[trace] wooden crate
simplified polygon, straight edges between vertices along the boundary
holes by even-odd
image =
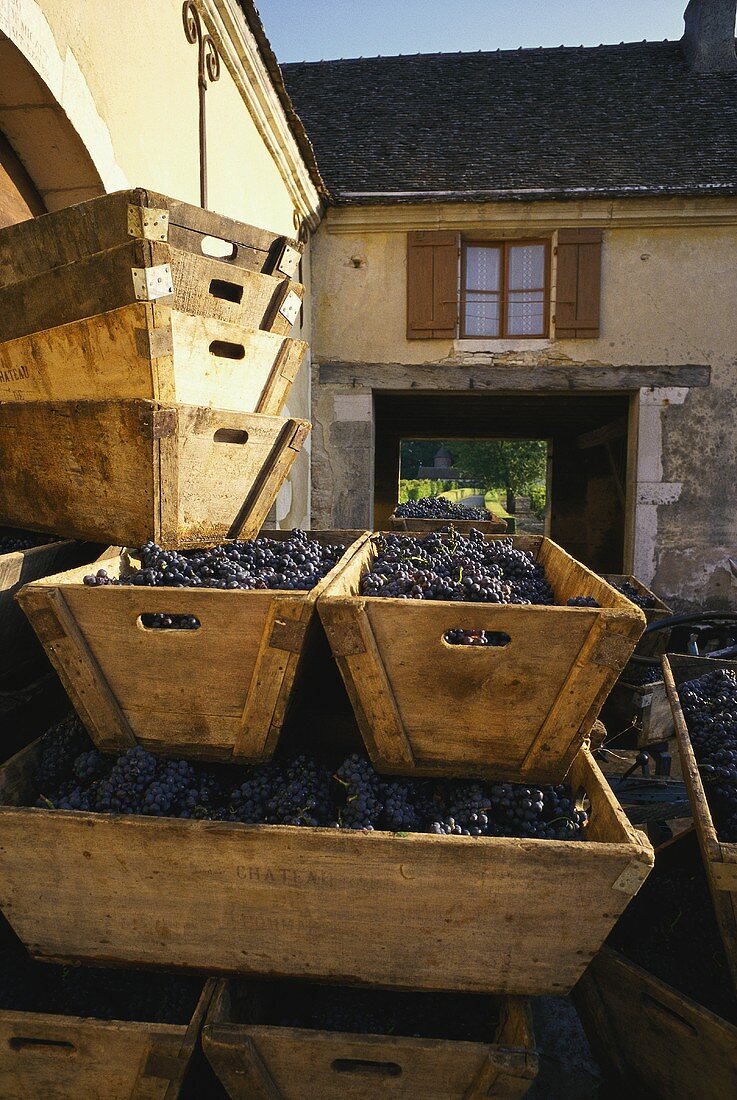
[[[180,589],[118,586],[88,587],[82,582],[89,569],[81,568],[26,586],[18,598],[93,740],[102,750],[123,752],[134,743],[169,756],[258,762],[272,757],[289,706],[304,651],[312,644],[318,621],[313,621],[317,598],[329,582],[330,573],[311,591]],[[141,617],[156,612],[195,615],[201,624],[198,630],[145,629]],[[120,574],[121,558],[118,554],[96,564],[114,577]],[[316,532],[310,535],[325,545],[343,541],[343,532]],[[367,535],[352,544],[348,554],[356,553]],[[285,531],[268,533],[276,540],[289,538]]]
[[[414,1038],[399,1036],[333,1032],[268,1025],[262,1013],[258,987],[240,989],[234,982],[220,981],[203,1029],[202,1044],[207,1057],[232,1100],[251,1100],[253,1096],[284,1100],[381,1100],[390,1095],[409,1100],[479,1100],[490,1096],[512,1100],[525,1095],[537,1073],[538,1063],[529,1004],[523,998],[490,998],[479,1005],[479,1012],[499,1013],[499,1022],[486,1043]]]
[[[257,534],[309,431],[309,422],[185,405],[169,405],[146,401],[88,401],[84,402],[0,403],[0,522],[118,545],[138,546],[150,538],[168,548],[218,543],[225,538]]]
[[[172,247],[201,256],[220,255],[224,250],[217,245],[230,245],[227,263],[236,268],[291,277],[297,272],[303,246],[293,240],[143,188],[137,188],[104,195],[0,230],[0,286],[9,285],[135,240],[169,243]]]
[[[694,821],[714,907],[733,981],[737,989],[737,843],[726,843],[719,840],[712,818],[702,780],[677,692],[677,687],[684,682],[721,668],[737,670],[737,663],[706,658],[684,656],[671,654],[663,658],[664,678],[671,704],[683,775],[688,791]]]
[[[626,663],[645,624],[644,616],[633,604],[543,536],[515,536],[512,541],[517,548],[530,550],[545,569],[559,604],[576,595],[594,595],[602,608],[478,604],[358,596],[360,579],[376,557],[375,540],[369,540],[334,579],[317,605],[353,705],[366,747],[378,772],[442,775],[472,775],[560,782],[589,732],[603,702]],[[507,633],[512,640],[504,647],[451,646],[444,641],[444,632],[458,627]]]
[[[593,1050],[599,1061],[618,1076],[622,1086],[645,1088],[648,1094],[670,1100],[733,1100],[737,1093],[737,1028],[611,949],[603,948],[593,961],[573,992],[573,999]]]
[[[452,525],[457,532],[467,534],[472,529],[477,529],[486,534],[501,534],[507,532],[507,522],[502,519],[494,519],[486,521],[435,519],[422,519],[406,517],[399,517],[393,514],[390,518],[390,524],[392,531],[422,533],[426,534]]]
[[[279,415],[306,352],[308,344],[258,329],[247,329],[233,323],[182,313],[165,304],[140,302],[0,344],[0,397],[14,401],[44,400],[147,399]]]
[[[673,720],[665,685],[662,680],[646,685],[632,685],[622,678],[614,686],[602,709],[602,718],[613,740],[624,730],[631,728],[634,734],[634,741],[637,747],[645,749],[654,744],[661,743],[674,736]]]
[[[176,1100],[180,1093],[187,1068],[195,1050],[216,983],[208,980],[188,1026],[126,1021],[105,1021],[92,1018],[0,1010],[0,1094],[4,1100],[28,1100],[46,1098],[62,1100]]]
[[[568,993],[652,868],[654,854],[647,839],[630,825],[589,752],[582,750],[571,768],[571,786],[586,790],[592,806],[586,841],[554,841],[391,833],[92,814],[25,807],[37,751],[32,745],[0,768],[0,908],[31,953],[51,960],[193,969],[213,973],[303,978],[401,988],[529,995]]]
[[[69,569],[94,560],[100,549],[94,545],[65,540],[44,544],[26,550],[0,554],[0,651],[2,658],[0,669],[0,685],[18,686],[23,680],[48,668],[42,649],[25,616],[16,602],[15,595],[23,585],[54,573]],[[8,528],[0,528],[0,534],[9,534]]]
[[[289,279],[229,266],[226,262],[177,249],[166,243],[144,240],[132,241],[38,274],[26,280],[0,288],[0,343],[115,310],[137,302],[160,302],[184,313],[235,323],[251,329],[266,329],[286,336],[297,317],[304,291],[303,286]]]

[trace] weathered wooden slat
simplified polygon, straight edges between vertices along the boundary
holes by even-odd
[[[204,972],[311,978],[398,988],[440,989],[536,995],[566,993],[580,976],[653,864],[652,847],[625,819],[592,757],[583,749],[571,770],[571,784],[586,791],[591,804],[591,823],[586,841],[552,841],[459,837],[327,829],[101,815],[7,806],[0,807],[0,907],[31,953],[45,958],[196,969]],[[0,771],[0,802],[18,795],[24,759],[33,768],[33,749]],[[581,919],[581,897],[586,896],[586,920]]]
[[[137,399],[170,401],[273,415],[280,413],[308,346],[304,342],[208,317],[198,317],[180,312],[164,304],[139,302],[0,344],[0,398],[15,401]]]
[[[532,551],[545,568],[559,606],[518,606],[359,597],[360,578],[376,557],[376,541],[369,541],[342,569],[318,601],[318,608],[375,767],[380,771],[534,779],[540,782],[560,782],[593,725],[603,701],[628,660],[646,621],[640,610],[547,538],[520,536],[513,539],[515,547]],[[444,632],[458,628],[506,633],[511,641],[500,647],[453,646],[444,641]],[[566,600],[575,595],[591,595],[599,601],[601,608],[567,608]]]
[[[5,228],[0,233],[0,286],[18,282],[93,254],[103,252],[134,239],[168,241],[173,247],[203,255],[203,240],[206,248],[211,247],[206,237],[234,245],[234,253],[227,261],[233,266],[272,274],[286,245],[300,254],[303,246],[290,239],[143,188],[109,194]]]
[[[331,1032],[273,1026],[261,1020],[256,995],[249,999],[247,990],[242,997],[242,1011],[232,1012],[235,999],[229,995],[211,1012],[203,1030],[203,1050],[233,1100],[302,1100],[307,1097],[323,1100],[381,1100],[391,1092],[408,1100],[479,1100],[491,1096],[507,1100],[524,1096],[537,1073],[537,1057],[527,1003],[516,998],[490,998],[479,1005],[479,1012],[500,1013],[500,1026],[490,1029],[488,1043]]]
[[[682,770],[688,791],[694,821],[714,907],[733,981],[737,988],[737,843],[720,842],[712,817],[703,783],[678,695],[677,689],[680,684],[721,668],[737,670],[737,662],[670,654],[663,658],[663,673],[672,711]]]
[[[310,428],[308,422],[187,405],[165,405],[144,401],[37,402],[0,404],[0,464],[5,472],[0,482],[0,523],[118,545],[139,546],[150,538],[170,548],[221,542],[233,530],[247,538],[258,532]]]
[[[305,290],[302,286],[284,278],[232,267],[223,261],[176,249],[165,243],[146,240],[132,240],[127,243],[36,275],[23,281],[0,288],[0,342],[8,341],[119,309],[140,300],[159,301],[181,312],[238,324],[251,329],[266,328],[283,336],[289,333],[293,323],[278,310],[286,293],[293,292],[301,299]],[[143,286],[144,277],[148,278],[150,287]]]
[[[622,1094],[638,1086],[665,1100],[732,1100],[737,1093],[737,1028],[661,981],[617,952],[604,948],[595,958],[573,992],[573,999],[593,1049],[602,1063],[618,1075]]]
[[[165,755],[221,760],[259,761],[271,758],[283,725],[304,656],[314,640],[311,630],[317,598],[329,582],[330,573],[311,591],[172,589],[125,586],[87,587],[82,580],[89,570],[82,567],[25,587],[17,597],[44,645],[92,739],[103,749],[122,751],[134,742]],[[201,625],[197,630],[144,629],[140,617],[158,612],[194,615]],[[117,554],[94,564],[115,578],[120,574],[121,558]],[[341,532],[316,532],[309,535],[326,545],[341,542]],[[277,541],[289,538],[287,531],[268,534]],[[349,548],[348,554],[357,553],[365,534]],[[64,628],[60,627],[58,607],[64,607]]]

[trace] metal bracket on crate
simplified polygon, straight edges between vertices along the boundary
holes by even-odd
[[[277,270],[288,277],[292,277],[298,269],[301,258],[301,253],[289,244],[285,244],[282,251],[277,264]]]
[[[300,297],[295,291],[290,290],[279,307],[278,312],[287,319],[290,324],[294,324],[299,314],[302,304]]]
[[[171,295],[173,291],[173,283],[170,263],[144,268],[132,268],[131,270],[136,300],[141,301],[151,301]]]
[[[650,873],[651,866],[633,859],[617,878],[612,885],[612,889],[622,892],[630,896],[634,895]]]
[[[129,236],[156,241],[168,241],[169,217],[168,210],[149,208],[129,204],[127,210],[127,231]]]

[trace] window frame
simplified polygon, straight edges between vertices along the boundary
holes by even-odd
[[[509,341],[550,339],[551,330],[551,276],[552,238],[548,237],[534,238],[511,238],[495,239],[463,238],[461,244],[460,300],[459,305],[459,338],[471,340],[502,340]],[[510,246],[540,245],[544,247],[543,317],[543,331],[538,334],[525,335],[508,333],[508,267]],[[495,248],[501,250],[500,277],[500,292],[488,292],[490,298],[495,293],[499,293],[500,315],[499,335],[466,334],[466,301],[467,251],[468,247]],[[469,293],[485,293],[482,291],[469,291]]]

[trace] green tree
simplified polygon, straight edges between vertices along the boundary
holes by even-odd
[[[507,495],[507,510],[513,512],[515,495],[529,492],[532,486],[546,480],[547,444],[540,440],[468,440],[453,442],[452,446],[456,464],[465,476],[487,489],[504,488]]]
[[[419,467],[424,466],[433,466],[434,458],[443,441],[437,440],[402,440],[400,446],[400,479],[417,479],[419,475]]]

